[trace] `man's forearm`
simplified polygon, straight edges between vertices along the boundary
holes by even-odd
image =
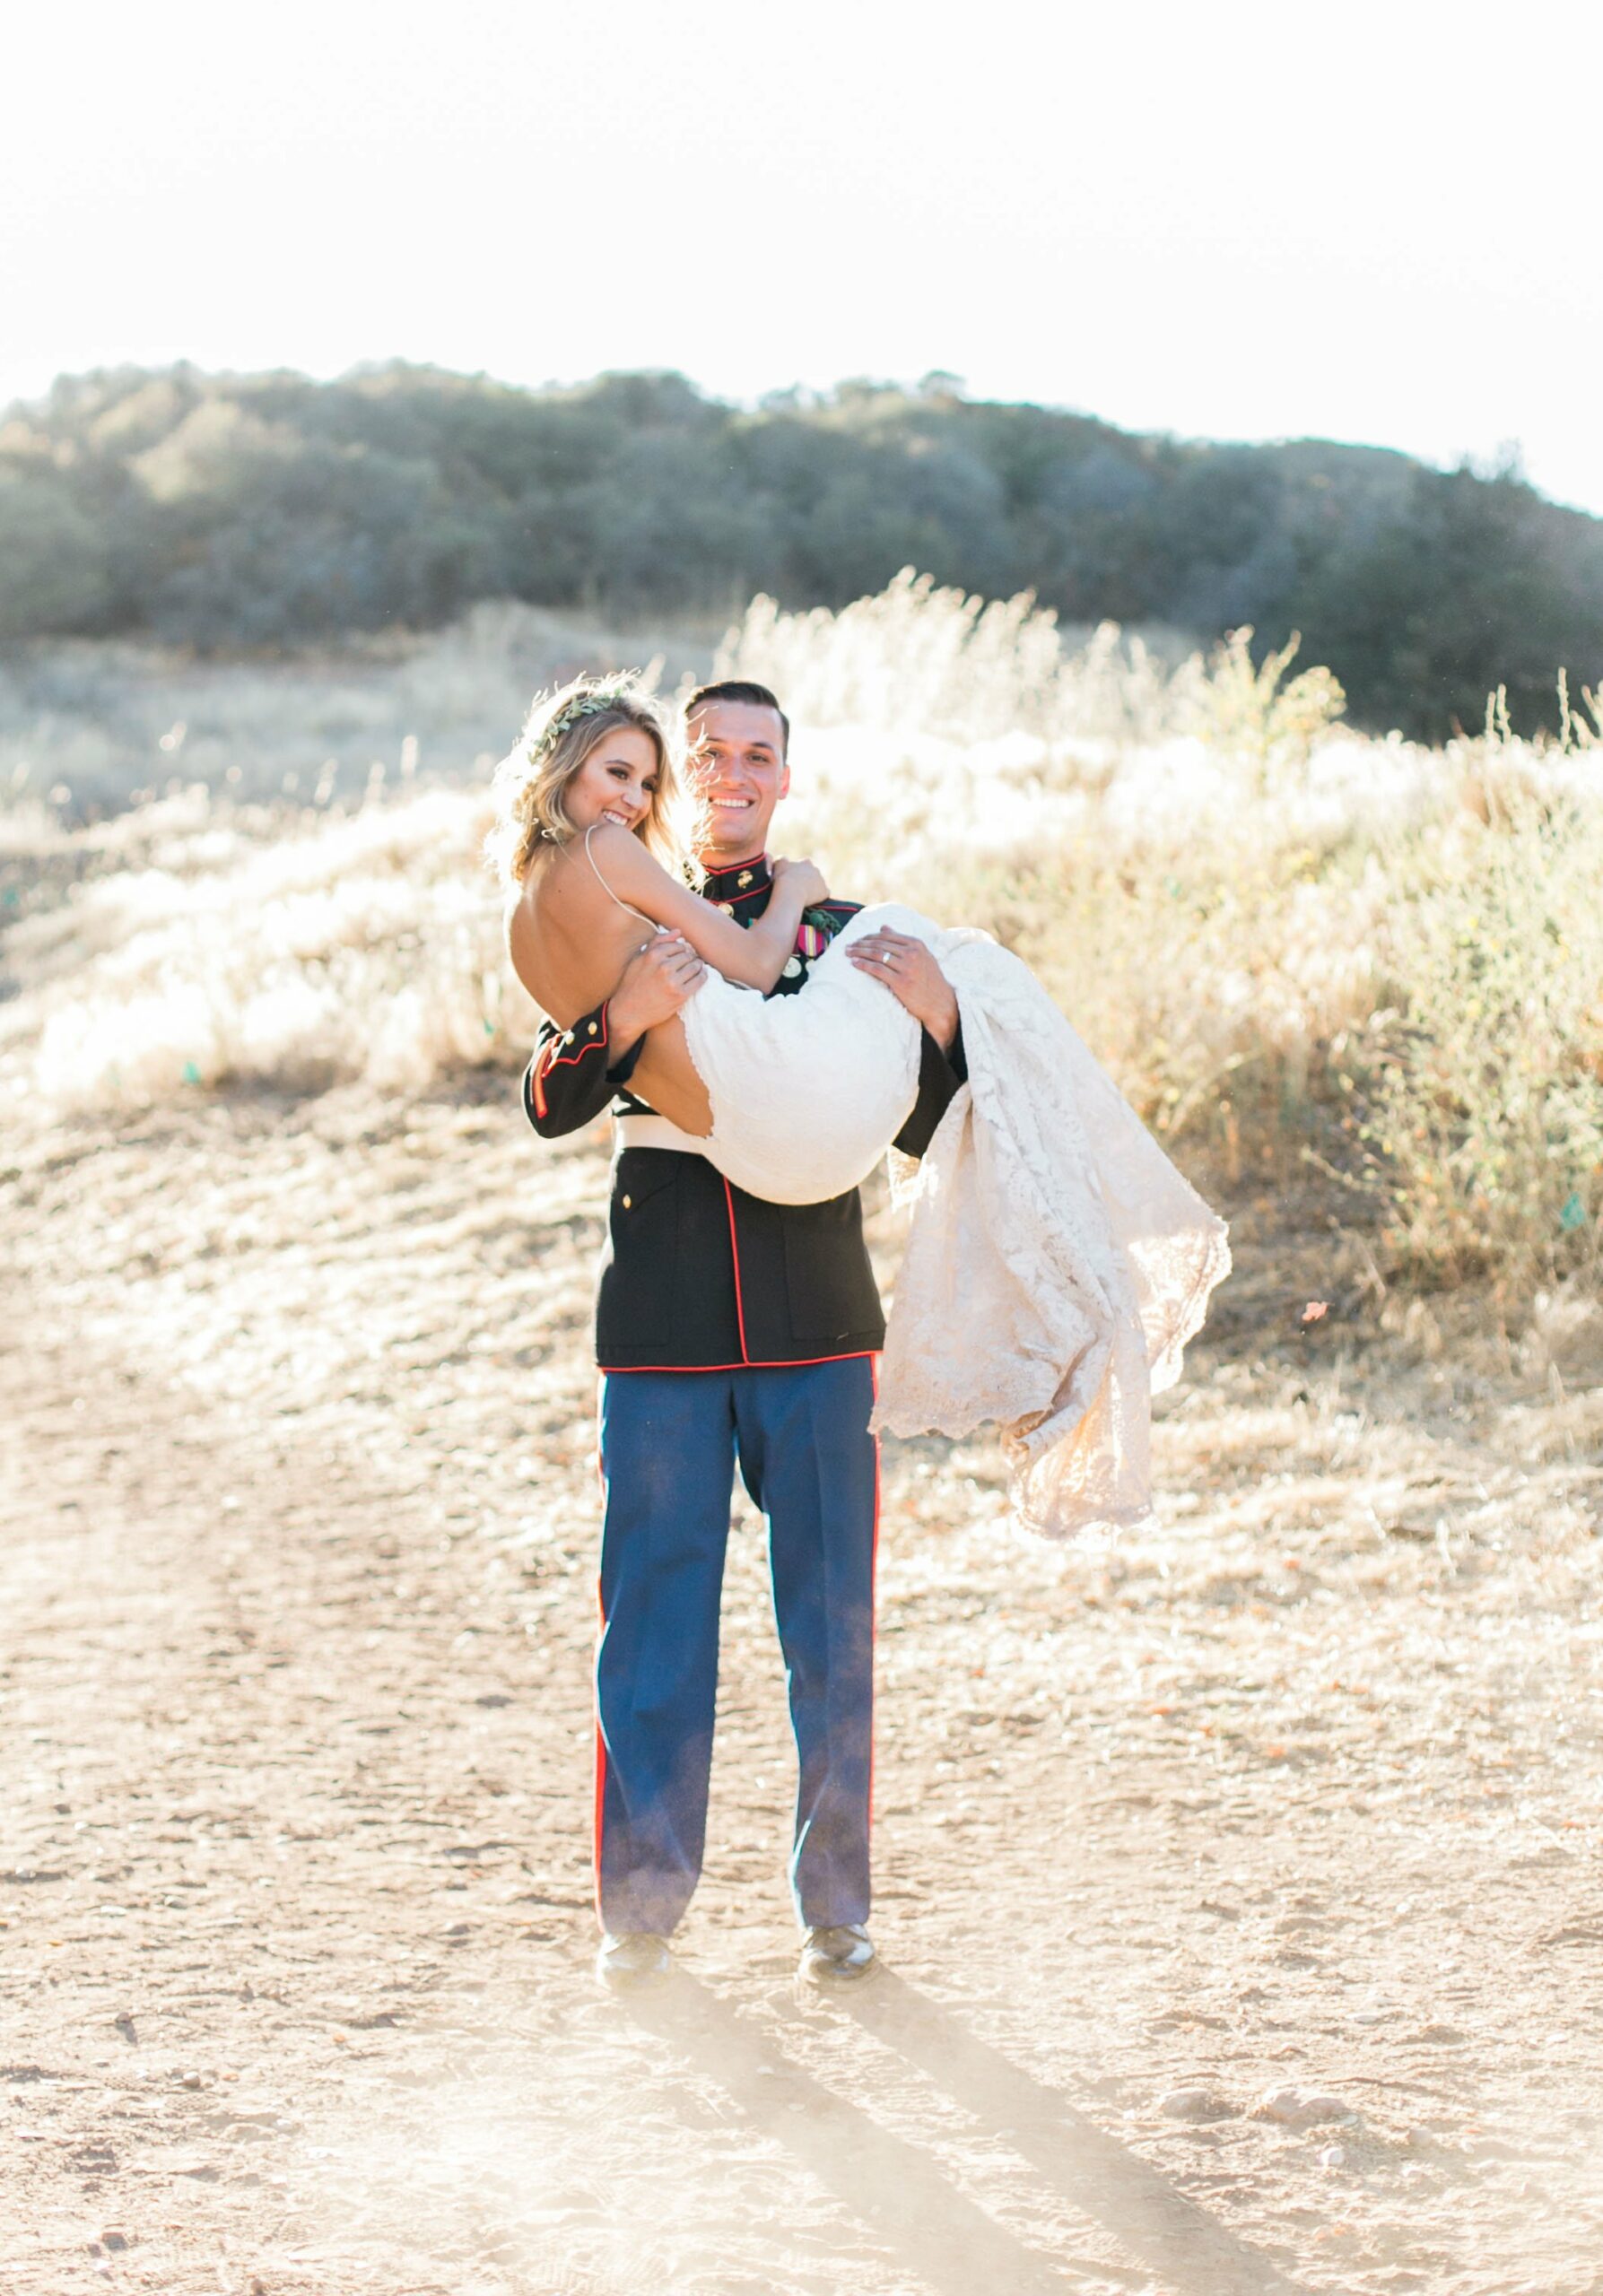
[[[536,1051],[524,1077],[524,1109],[535,1129],[544,1138],[560,1137],[583,1127],[605,1111],[621,1081],[615,1072],[615,1051],[606,1004],[601,1004],[564,1032],[548,1022],[542,1028]],[[624,1074],[632,1068],[639,1048],[623,1055]]]
[[[967,1079],[966,1059],[960,1025],[955,1027],[950,1045],[942,1046],[927,1028],[921,1031],[919,1088],[917,1100],[893,1145],[902,1153],[919,1158],[925,1153],[953,1098]]]
[[[921,1023],[927,1032],[950,1059],[960,1038],[960,1010],[955,994],[948,991],[947,1001],[941,1010]]]

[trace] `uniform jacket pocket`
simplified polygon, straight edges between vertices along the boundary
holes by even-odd
[[[624,1150],[619,1159],[609,1208],[609,1234],[598,1276],[597,1336],[602,1357],[622,1349],[630,1352],[670,1342],[675,1330],[681,1283],[679,1158],[671,1151]]]

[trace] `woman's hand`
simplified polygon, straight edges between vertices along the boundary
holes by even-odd
[[[925,942],[883,927],[849,944],[846,952],[857,968],[882,982],[943,1049],[949,1051],[956,1037],[959,1017],[957,998]]]
[[[829,897],[828,884],[823,874],[811,860],[778,858],[772,862],[772,875],[776,890],[782,884],[788,891],[799,892],[801,905],[804,909],[827,900]]]

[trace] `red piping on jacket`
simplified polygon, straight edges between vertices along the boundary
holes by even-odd
[[[750,1367],[750,1361],[745,1328],[740,1265],[735,1210],[731,1185],[726,1177],[724,1183],[728,1216],[739,1340],[742,1352],[741,1361],[742,1367]]]
[[[670,1373],[688,1376],[727,1372],[739,1369],[784,1369],[805,1368],[825,1363],[858,1360],[876,1354],[877,1350],[858,1349],[841,1353],[806,1359],[783,1359],[711,1364],[641,1365],[598,1365],[597,1369],[607,1376],[626,1376],[632,1372],[650,1373]]]

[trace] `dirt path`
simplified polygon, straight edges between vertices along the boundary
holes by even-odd
[[[1173,1528],[1102,1558],[1015,1544],[999,1529],[998,1463],[987,1449],[902,1444],[886,1458],[875,1926],[890,1968],[853,2002],[798,2003],[781,1869],[791,1772],[759,1538],[748,1515],[733,1539],[710,1872],[680,1940],[688,1975],[677,1998],[634,2013],[594,1993],[588,1840],[594,1493],[586,1316],[604,1168],[595,1144],[542,1155],[498,1098],[394,1109],[334,1097],[307,1109],[241,1100],[118,1132],[28,1138],[4,1178],[5,1439],[0,1587],[7,1813],[0,1880],[0,2286],[32,2296],[88,2289],[585,2296],[1281,2290],[1597,2296],[1603,2288],[1603,1754],[1599,1746],[1599,1400],[1545,1361],[1472,1375],[1295,1324],[1320,1260],[1255,1247],[1159,1437]]]

